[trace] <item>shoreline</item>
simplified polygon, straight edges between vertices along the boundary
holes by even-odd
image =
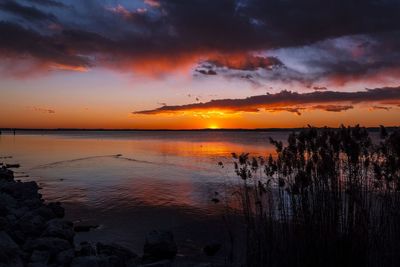
[[[39,192],[40,188],[35,181],[21,182],[14,177],[14,172],[5,166],[0,165],[0,267],[17,267],[21,266],[36,267],[52,266],[57,267],[81,267],[85,266],[120,267],[146,267],[157,266],[161,267],[174,266],[212,266],[208,263],[183,263],[175,260],[178,250],[172,233],[167,231],[155,230],[147,234],[143,250],[143,255],[139,255],[129,249],[115,243],[106,243],[98,242],[94,244],[85,241],[75,245],[74,238],[79,231],[90,231],[93,226],[89,225],[75,225],[71,222],[64,219],[65,211],[60,202],[46,202]]]

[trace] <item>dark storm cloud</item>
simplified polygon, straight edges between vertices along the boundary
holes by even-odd
[[[219,109],[232,111],[255,112],[261,109],[272,110],[289,109],[296,108],[291,112],[299,113],[300,106],[307,106],[311,104],[315,104],[314,109],[322,109],[327,111],[336,112],[350,109],[353,107],[344,103],[349,103],[353,104],[362,103],[379,103],[385,101],[400,101],[400,87],[394,88],[384,88],[368,89],[364,91],[350,92],[326,91],[320,91],[308,93],[300,93],[288,91],[282,91],[278,93],[254,96],[242,99],[229,99],[213,100],[209,102],[175,106],[165,106],[151,110],[147,110],[134,112],[136,114],[153,114],[170,113],[183,111]]]
[[[87,58],[78,55],[69,50],[69,47],[62,43],[62,38],[55,36],[44,36],[32,30],[25,29],[16,24],[5,22],[0,22],[0,36],[4,37],[0,43],[0,56],[7,58],[10,57],[22,58],[28,55],[45,63],[53,63],[73,67],[89,67],[89,62]],[[72,42],[73,38],[67,41]]]
[[[384,32],[389,34],[400,30],[400,21],[398,17],[400,10],[400,2],[393,0],[340,0],[327,2],[318,0],[273,0],[269,1],[259,0],[236,1],[230,0],[194,0],[190,1],[178,0],[144,1],[141,7],[133,8],[128,1],[120,1],[112,7],[106,1],[68,1],[74,9],[60,9],[62,3],[54,0],[10,1],[0,0],[0,7],[3,11],[25,19],[58,22],[48,27],[36,28],[31,22],[8,18],[2,21],[0,36],[2,40],[8,39],[5,44],[0,44],[3,57],[20,57],[21,45],[26,56],[38,60],[53,61],[58,64],[71,64],[71,67],[80,66],[103,66],[139,69],[148,62],[153,63],[151,69],[160,68],[164,71],[189,62],[194,63],[201,58],[219,68],[225,67],[234,70],[254,71],[259,68],[267,69],[272,63],[262,61],[266,58],[270,59],[274,57],[259,57],[250,55],[255,51],[293,47],[306,46],[325,39],[357,34],[374,35]],[[327,70],[337,68],[365,74],[360,65],[355,65],[351,62],[309,62]],[[233,55],[252,57],[257,61],[237,67],[229,61]],[[380,50],[386,56],[379,58],[379,62],[372,63],[365,68],[391,67],[390,56]],[[381,43],[381,47],[392,46],[393,39],[383,38],[372,44]],[[274,78],[292,78],[288,73],[280,72]],[[22,31],[32,38],[24,37]],[[276,58],[276,64],[281,63],[280,59]]]
[[[21,5],[17,2],[12,0],[0,0],[0,10],[2,10],[24,18],[30,20],[46,20],[55,21],[56,17],[52,14],[44,12],[34,7],[27,6]]]
[[[46,6],[60,7],[64,8],[68,6],[64,4],[64,3],[52,0],[27,0],[30,2],[41,5]]]

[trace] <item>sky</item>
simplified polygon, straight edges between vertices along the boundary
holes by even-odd
[[[309,124],[316,126],[362,125],[367,126],[399,126],[400,118],[400,0],[341,0],[331,1],[309,0],[67,0],[0,0],[0,128],[97,128],[120,129],[173,129],[303,127]]]

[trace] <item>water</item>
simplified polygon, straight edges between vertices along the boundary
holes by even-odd
[[[20,163],[22,168],[17,169],[16,176],[23,180],[36,180],[42,188],[41,192],[47,201],[61,201],[66,209],[67,218],[77,223],[98,224],[99,228],[88,233],[77,234],[76,240],[116,242],[129,247],[140,254],[143,246],[145,234],[154,229],[170,229],[174,234],[182,256],[199,253],[203,245],[211,241],[224,239],[224,228],[222,224],[222,205],[210,202],[215,191],[222,190],[225,183],[233,179],[231,153],[249,152],[256,155],[268,155],[273,149],[267,138],[272,137],[279,140],[286,139],[287,133],[281,132],[192,132],[112,131],[36,132],[23,131],[14,136],[8,132],[0,136],[0,157],[13,156],[0,160],[9,163]],[[220,161],[225,162],[225,169],[216,165]]]

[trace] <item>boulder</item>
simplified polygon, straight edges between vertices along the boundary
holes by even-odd
[[[73,230],[73,223],[62,219],[53,219],[49,221],[48,221],[46,225],[46,229],[43,231],[42,236],[45,237],[56,237],[70,241],[72,243],[75,234]]]
[[[96,251],[93,245],[88,242],[84,241],[85,242],[81,242],[78,248],[76,254],[79,256],[89,256],[96,255]]]
[[[47,207],[48,207],[52,210],[56,217],[61,218],[63,218],[65,215],[65,209],[62,207],[60,202],[50,202],[52,203],[48,203]]]
[[[21,200],[32,199],[36,199],[34,198],[40,199],[42,195],[38,193],[39,188],[36,182],[32,181],[29,182],[12,182],[7,184],[3,186],[2,190],[17,199]]]
[[[13,171],[9,170],[4,166],[3,165],[0,169],[0,179],[2,179],[10,181],[14,179]]]
[[[46,220],[50,220],[56,218],[56,216],[53,211],[52,209],[47,206],[43,205],[42,205],[36,210],[37,214],[38,214]]]
[[[47,264],[49,260],[50,256],[50,253],[48,251],[44,251],[37,250],[33,251],[30,260],[31,263],[38,263]]]
[[[18,206],[18,203],[16,199],[10,195],[3,192],[0,192],[0,201],[4,207],[8,209],[15,208]]]
[[[58,238],[52,237],[42,237],[33,240],[29,240],[24,246],[24,250],[29,251],[39,250],[44,251],[49,251],[51,256],[52,256],[56,255],[62,251],[72,248],[72,245],[66,240]]]
[[[127,262],[138,257],[138,255],[126,248],[117,244],[107,244],[97,243],[96,248],[97,248],[97,252],[99,255],[110,256],[115,256],[121,259],[125,262]]]
[[[177,253],[177,246],[174,240],[173,234],[168,231],[151,231],[146,237],[144,248],[144,253],[143,258],[146,260],[153,260],[155,261],[167,259],[174,259]]]
[[[11,266],[9,267],[16,266],[23,266],[20,256],[21,255],[19,247],[9,235],[4,231],[0,231],[0,266]]]
[[[69,250],[62,251],[57,255],[55,260],[57,265],[61,267],[70,266],[71,262],[75,256],[75,252],[74,249],[67,249]]]
[[[17,221],[17,225],[22,232],[27,236],[33,236],[37,237],[38,236],[42,233],[45,228],[45,221],[41,216],[34,212],[29,212],[24,215]]]

